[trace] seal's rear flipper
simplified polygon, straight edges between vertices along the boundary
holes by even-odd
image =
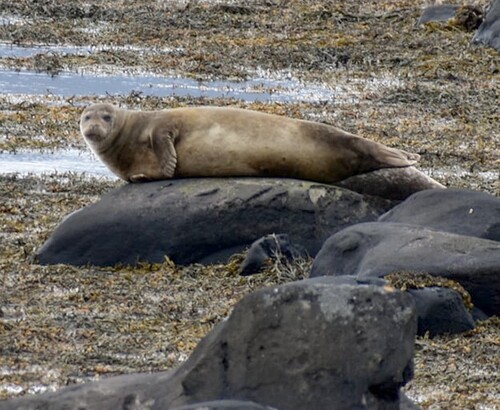
[[[408,167],[416,164],[420,158],[419,154],[410,153],[396,148],[389,147],[381,143],[365,139],[361,137],[357,137],[353,135],[348,143],[352,144],[352,150],[357,153],[360,157],[358,172],[359,173],[367,172],[383,168],[391,168]]]
[[[410,153],[402,150],[388,147],[382,145],[383,148],[377,147],[378,152],[374,155],[380,162],[384,167],[405,167],[413,165],[417,163],[420,158],[419,154]]]
[[[407,160],[413,165],[419,161],[420,159],[420,155],[415,153],[410,153],[406,151],[400,150],[399,151],[403,153],[407,156]]]

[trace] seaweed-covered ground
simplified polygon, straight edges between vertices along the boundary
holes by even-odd
[[[124,74],[139,76],[149,73],[169,79],[178,76],[204,81],[212,79],[242,80],[256,77],[294,79],[305,84],[319,84],[332,90],[333,98],[326,100],[292,100],[280,103],[244,101],[226,97],[155,97],[128,90],[120,95],[84,96],[0,94],[0,151],[86,149],[77,129],[81,108],[93,101],[110,101],[134,109],[155,109],[191,105],[231,105],[294,117],[326,122],[384,143],[422,154],[420,167],[445,185],[479,189],[499,196],[500,147],[498,97],[500,93],[500,55],[493,49],[470,46],[472,34],[457,21],[416,26],[424,1],[321,1],[296,0],[147,2],[95,1],[0,1],[0,42],[28,47],[42,44],[90,47],[85,53],[43,52],[25,56],[0,56],[1,70],[32,70],[56,77],[65,73]],[[68,173],[64,174],[0,174],[0,398],[33,393],[114,374],[168,369],[182,362],[211,327],[229,313],[235,302],[254,289],[307,276],[310,260],[295,266],[273,264],[262,274],[244,278],[237,276],[238,255],[229,265],[179,267],[167,259],[160,265],[104,268],[36,265],[32,257],[65,214],[97,200],[102,194],[122,184],[119,180]],[[406,391],[426,409],[500,409],[500,320],[494,317],[466,335],[416,339],[416,375]],[[265,89],[271,95],[283,90]],[[483,8],[488,1],[476,1]]]

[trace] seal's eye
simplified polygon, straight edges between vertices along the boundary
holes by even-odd
[[[105,115],[102,117],[105,122],[110,122],[112,118],[110,115]]]
[[[84,121],[86,121],[90,120],[90,115],[85,115],[84,117]]]

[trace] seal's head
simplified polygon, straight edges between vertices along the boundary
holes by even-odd
[[[121,117],[119,109],[110,104],[96,104],[86,108],[81,115],[80,128],[82,135],[91,147],[97,148],[103,145],[105,141],[114,138],[118,133],[121,128]]]

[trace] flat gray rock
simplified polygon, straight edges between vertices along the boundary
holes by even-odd
[[[318,278],[260,290],[248,295],[236,305],[230,317],[216,326],[209,335],[202,340],[188,360],[174,371],[154,374],[135,374],[110,378],[97,382],[65,388],[57,392],[16,399],[0,403],[0,409],[44,409],[48,410],[69,409],[131,409],[172,410],[178,408],[196,409],[199,403],[224,400],[250,401],[257,405],[290,410],[342,409],[409,409],[414,407],[399,389],[412,378],[416,316],[413,298],[407,294],[376,285],[346,284],[345,278]]]
[[[290,179],[238,178],[198,178],[125,185],[107,194],[98,202],[73,213],[64,220],[38,252],[37,259],[40,264],[53,264],[62,263],[80,266],[87,264],[101,266],[120,264],[134,264],[140,261],[160,264],[167,255],[177,264],[202,263],[224,261],[231,255],[242,250],[262,236],[274,233],[284,233],[289,235],[290,241],[300,243],[312,256],[317,252],[326,238],[345,227],[359,222],[375,220],[394,205],[393,201],[367,196],[334,186]]]
[[[394,222],[418,225],[438,230],[459,234],[500,241],[500,198],[484,192],[461,189],[437,189],[422,191],[414,194],[379,218],[380,222]]]
[[[419,19],[417,24],[423,24],[434,21],[447,21],[453,18],[460,6],[459,5],[441,4],[426,7],[423,11],[421,16]]]
[[[316,257],[311,272],[311,277],[327,275],[354,275],[361,278],[371,276],[382,277],[393,272],[423,272],[457,281],[470,293],[474,304],[488,315],[500,314],[500,242],[434,230],[416,225],[386,222],[361,223],[350,227],[329,237]]]
[[[490,6],[485,18],[479,27],[477,31],[472,40],[473,44],[484,44],[490,46],[500,52],[500,0],[493,0]]]

